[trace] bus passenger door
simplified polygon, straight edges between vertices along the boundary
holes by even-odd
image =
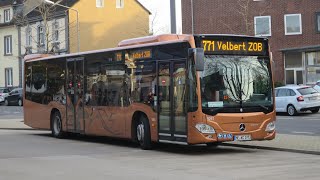
[[[78,57],[76,58],[71,58],[67,59],[67,76],[66,80],[67,92],[67,102],[66,106],[67,112],[66,110],[67,124],[67,131],[72,132],[80,133],[84,133],[84,106],[83,102],[84,82],[84,70],[83,59],[82,57]]]
[[[183,61],[171,61],[159,62],[157,67],[158,79],[158,92],[157,90],[158,108],[159,140],[161,142],[178,142],[187,143],[187,122],[185,106],[186,78],[186,63],[183,59]]]

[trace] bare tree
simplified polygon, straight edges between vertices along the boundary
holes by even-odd
[[[20,27],[25,31],[21,33],[28,35],[29,31],[38,33],[31,33],[29,37],[25,38],[31,38],[36,45],[39,52],[44,53],[53,53],[57,49],[60,42],[56,42],[56,35],[63,31],[68,27],[64,26],[59,26],[55,28],[53,21],[57,15],[57,11],[56,6],[51,5],[46,3],[42,0],[25,0],[21,6],[21,7],[16,8],[14,18],[15,25]],[[31,46],[27,44],[23,46],[25,50],[26,54],[28,54],[30,50]],[[36,23],[40,23],[40,26],[35,26]]]
[[[239,16],[241,20],[240,22],[242,26],[241,30],[237,29],[237,30],[233,28],[233,26],[221,20],[220,21],[221,25],[222,24],[233,33],[235,34],[239,34],[253,35],[254,33],[254,26],[255,26],[253,17],[252,16],[252,12],[255,11],[255,12],[259,11],[259,16],[261,16],[265,14],[267,10],[269,10],[271,6],[271,4],[270,0],[261,0],[263,1],[258,3],[265,3],[263,4],[262,10],[261,8],[258,10],[253,8],[255,8],[252,3],[256,3],[258,2],[254,2],[251,0],[236,0],[236,4],[231,9],[232,12],[236,12]]]
[[[159,26],[160,18],[158,12],[155,8],[154,10],[150,10],[153,12],[152,15],[149,16],[149,29],[142,28],[144,23],[147,23],[143,21],[142,20],[142,15],[139,15],[138,18],[136,18],[138,26],[138,31],[139,29],[141,33],[137,34],[139,36],[145,36],[146,34],[151,35],[158,34],[158,33],[163,31],[169,28],[167,27],[169,26],[163,25],[157,28],[155,28],[158,24]],[[134,35],[136,35],[135,33]]]

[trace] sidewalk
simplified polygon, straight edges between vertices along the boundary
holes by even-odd
[[[274,140],[268,141],[261,141],[233,142],[229,142],[224,144],[226,145],[235,146],[249,148],[268,149],[273,150],[284,151],[295,152],[320,155],[320,137],[318,136],[295,135],[283,134],[276,134],[276,138]]]
[[[18,129],[27,130],[31,130],[31,128],[23,123],[23,119],[10,119],[8,120],[4,119],[0,119],[0,130],[3,129],[14,129],[12,130]]]
[[[266,149],[282,151],[294,152],[320,155],[320,137],[318,136],[293,135],[285,134],[277,134],[276,139],[269,141],[258,141],[236,142],[232,142],[224,143],[223,146],[234,146],[246,148],[251,148]],[[31,130],[33,129],[29,127],[24,124],[22,119],[14,119],[6,120],[0,119],[0,130],[3,129],[11,129],[15,130],[19,129],[26,130]]]

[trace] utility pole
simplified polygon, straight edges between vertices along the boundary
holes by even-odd
[[[191,14],[192,28],[191,26],[192,30],[192,34],[194,34],[194,13],[193,4],[193,0],[191,0]]]
[[[176,11],[175,0],[170,0],[170,7],[171,23],[171,34],[176,34]]]

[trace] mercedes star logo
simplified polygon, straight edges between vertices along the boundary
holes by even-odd
[[[245,129],[245,124],[241,123],[239,127],[240,131],[244,131]]]

